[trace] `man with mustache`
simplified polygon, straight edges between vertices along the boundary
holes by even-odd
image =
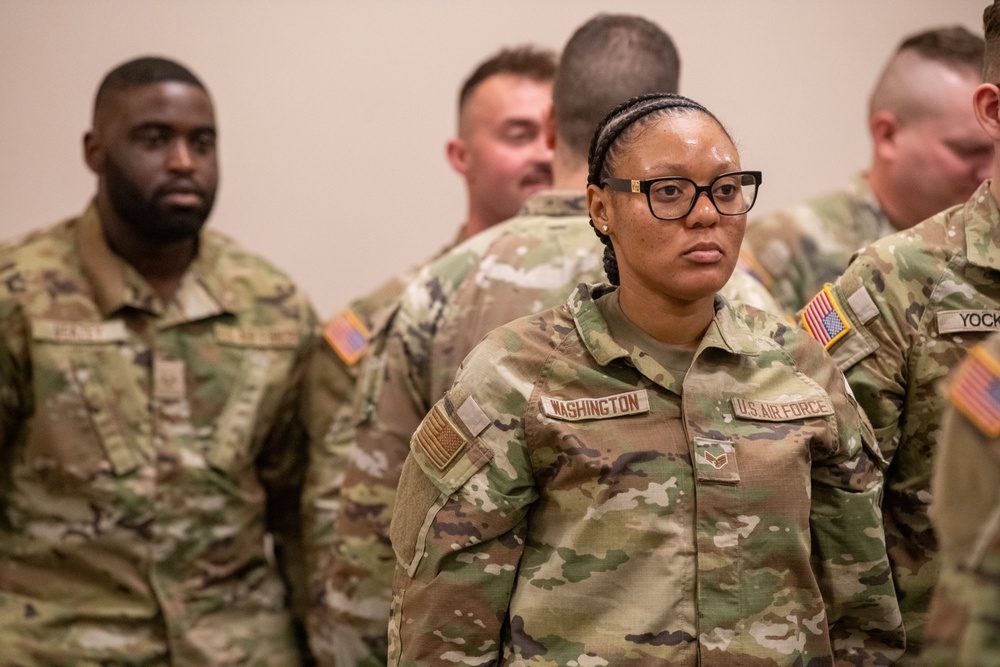
[[[303,426],[297,413],[300,364],[316,340],[316,321],[307,299],[284,274],[220,234],[204,231],[219,181],[213,104],[204,85],[185,67],[163,58],[143,57],[122,64],[105,76],[96,96],[92,128],[84,137],[84,158],[98,180],[96,196],[80,216],[0,247],[0,552],[0,644],[3,663],[28,667],[61,664],[133,664],[294,665],[305,657],[290,605],[291,589],[283,565],[298,549],[298,500],[306,452]]]

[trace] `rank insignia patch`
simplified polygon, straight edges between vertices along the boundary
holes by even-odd
[[[950,397],[955,406],[979,428],[990,437],[1000,435],[1000,363],[981,348],[973,348],[956,373],[950,388]]]
[[[324,328],[324,336],[334,350],[346,364],[353,365],[362,357],[367,347],[371,334],[364,325],[350,309],[346,309],[327,322]]]
[[[837,341],[849,332],[851,325],[841,310],[832,293],[829,285],[826,285],[807,305],[802,313],[802,321],[808,332],[828,350]]]

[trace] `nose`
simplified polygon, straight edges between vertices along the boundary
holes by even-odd
[[[720,215],[714,203],[711,199],[708,192],[700,191],[697,195],[692,209],[686,219],[687,226],[713,226],[719,222]]]
[[[193,168],[193,162],[190,148],[185,140],[179,138],[171,143],[168,159],[168,168],[173,171],[184,172],[190,172]]]

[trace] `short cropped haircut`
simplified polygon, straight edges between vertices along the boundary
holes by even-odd
[[[655,93],[676,93],[679,87],[680,58],[672,39],[657,25],[639,16],[601,14],[586,22],[571,36],[563,51],[553,89],[553,110],[559,142],[565,144],[571,153],[585,161],[594,132],[604,117],[619,104],[639,95]]]
[[[909,121],[919,117],[928,107],[928,96],[935,93],[915,87],[908,73],[913,69],[913,55],[961,74],[980,77],[983,69],[985,43],[983,39],[961,26],[950,26],[926,30],[903,39],[882,70],[869,99],[869,116],[886,109],[890,110],[902,121]]]
[[[1000,5],[996,1],[986,7],[983,13],[983,25],[985,37],[985,51],[983,69],[983,81],[996,84],[1000,81]]]
[[[905,38],[897,49],[897,53],[909,50],[917,53],[926,59],[942,63],[956,69],[965,67],[980,73],[983,66],[985,43],[982,38],[960,25],[929,30]]]
[[[553,81],[557,67],[557,58],[555,52],[528,45],[513,47],[506,47],[479,65],[466,80],[461,87],[459,95],[459,113],[464,108],[468,100],[480,84],[488,78],[500,74],[507,74],[539,82]]]
[[[186,67],[174,61],[160,57],[146,56],[127,61],[110,71],[103,79],[96,93],[93,112],[96,119],[98,112],[113,94],[133,88],[156,83],[169,82],[180,82],[195,86],[208,93],[203,83]]]

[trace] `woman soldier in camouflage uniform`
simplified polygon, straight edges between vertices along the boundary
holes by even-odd
[[[726,130],[707,109],[679,95],[658,94],[635,98],[610,112],[591,145],[588,202],[592,223],[607,247],[605,266],[612,285],[580,285],[564,305],[495,329],[466,359],[451,390],[429,413],[414,436],[399,488],[391,535],[398,562],[390,634],[391,665],[890,665],[905,645],[877,505],[883,479],[872,433],[833,362],[810,336],[761,311],[728,302],[717,294],[734,269],[761,173],[741,171],[738,153]]]

